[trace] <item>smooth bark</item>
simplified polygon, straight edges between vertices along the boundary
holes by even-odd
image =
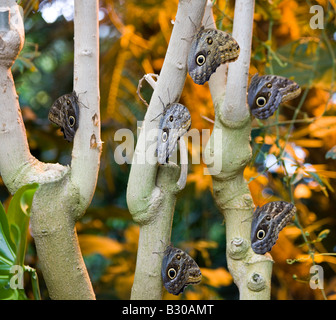
[[[163,109],[159,96],[166,105],[178,101],[184,86],[187,70],[187,58],[192,38],[201,22],[206,4],[205,0],[194,1],[180,0],[172,33],[163,65],[151,99],[137,143],[127,188],[127,203],[134,220],[140,224],[140,232],[135,277],[132,289],[131,299],[162,299],[161,263],[165,246],[170,243],[171,228],[176,198],[176,194],[184,187],[183,179],[179,179],[180,167],[173,163],[162,166],[158,166],[155,153],[158,126],[160,117],[151,122]]]
[[[221,169],[219,173],[212,176],[213,180],[213,196],[225,219],[227,243],[227,258],[229,270],[240,293],[240,299],[270,299],[270,288],[272,265],[272,260],[269,254],[265,255],[258,255],[253,252],[250,245],[251,217],[254,208],[253,201],[246,182],[243,176],[244,170],[251,158],[250,136],[251,128],[251,119],[247,104],[246,97],[250,61],[254,6],[254,0],[236,0],[235,7],[233,30],[232,34],[240,46],[241,50],[238,60],[220,68],[210,79],[209,84],[216,114],[214,128],[209,142],[205,151],[205,158],[221,164]],[[210,2],[205,13],[213,19]],[[216,139],[216,133],[221,132],[221,139]],[[209,19],[206,15],[204,19]]]
[[[7,39],[0,55],[0,102],[0,172],[3,180],[9,191],[13,193],[23,185],[37,181],[41,186],[34,196],[31,215],[31,229],[35,242],[40,265],[51,299],[94,299],[95,295],[80,251],[74,223],[82,216],[92,200],[96,185],[101,151],[100,130],[98,71],[98,58],[99,54],[98,37],[98,1],[75,1],[75,47],[74,90],[79,94],[80,106],[80,114],[79,125],[74,141],[71,166],[43,163],[32,156],[30,152],[13,79],[10,69],[21,49],[24,41],[24,32],[22,19],[15,1],[7,0],[1,5],[10,7],[10,30],[5,34],[1,33],[2,39]]]

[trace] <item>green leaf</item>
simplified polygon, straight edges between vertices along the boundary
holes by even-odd
[[[332,159],[336,159],[336,146],[332,147],[326,154],[325,157],[326,159],[330,158]]]
[[[326,89],[329,90],[332,79],[330,71],[334,66],[327,47],[324,42],[317,42],[308,40],[308,42],[303,42],[302,39],[288,44],[278,49],[275,53],[282,61],[288,63],[285,68],[278,64],[274,64],[273,70],[275,74],[294,79],[300,86],[309,86],[309,80],[313,71],[313,64],[316,62],[318,66],[313,79],[314,84]],[[336,45],[332,42],[331,49],[336,54]],[[316,54],[316,48],[320,45],[320,51],[318,57]]]
[[[317,241],[322,241],[323,239],[327,237],[330,232],[330,229],[326,229],[322,231],[318,234],[317,239],[319,240]]]
[[[333,188],[329,183],[327,180],[320,176],[316,173],[315,172],[307,171],[307,172],[321,187],[322,192],[328,197],[329,196],[326,190],[327,188],[332,192],[334,192]]]
[[[4,209],[1,203],[0,204],[0,285],[1,283],[1,275],[3,274],[3,270],[7,270],[6,266],[8,267],[12,265],[14,261],[16,254],[15,255],[16,248],[15,244],[11,241],[8,222],[6,214]]]
[[[0,204],[0,300],[7,299],[27,299],[24,290],[10,286],[10,282],[14,274],[13,275],[12,267],[16,265],[21,267],[24,271],[24,259],[26,250],[28,226],[29,226],[30,211],[34,195],[39,185],[36,183],[24,186],[17,191],[13,197],[9,205],[7,215],[1,203]]]
[[[6,286],[4,287],[1,286],[0,289],[0,300],[18,300],[19,296],[19,294],[18,290],[13,289],[9,287],[9,285]],[[7,283],[8,284],[8,280]]]
[[[30,210],[35,192],[39,186],[37,183],[26,185],[22,187],[16,192],[11,201],[8,208],[7,216],[13,243],[15,242],[17,250],[15,264],[23,266],[24,262],[24,258],[26,249],[27,233],[28,228],[29,224],[30,214]]]
[[[16,255],[15,253],[16,249],[15,244],[11,240],[7,218],[5,211],[1,203],[0,204],[0,299],[2,300],[15,298],[16,294],[9,286],[10,273],[10,269],[14,263]]]

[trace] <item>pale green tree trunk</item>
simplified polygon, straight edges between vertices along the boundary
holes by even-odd
[[[92,199],[96,186],[101,152],[100,129],[99,96],[99,76],[98,59],[99,55],[98,16],[98,1],[88,0],[75,0],[75,37],[74,89],[81,97],[79,126],[74,141],[71,166],[64,166],[57,164],[42,163],[31,155],[28,144],[11,70],[13,64],[23,45],[24,39],[24,28],[19,8],[14,0],[1,1],[0,9],[9,11],[10,22],[8,31],[0,31],[1,42],[0,63],[0,137],[0,173],[5,184],[12,194],[24,184],[36,182],[41,185],[34,197],[31,215],[31,229],[35,242],[40,265],[51,299],[96,299],[92,287],[80,250],[75,227],[75,223],[85,212]]]
[[[220,165],[216,169],[220,172],[213,175],[213,196],[225,220],[227,243],[227,258],[229,270],[240,293],[240,299],[270,299],[270,287],[272,267],[272,260],[269,254],[265,255],[257,255],[252,251],[250,241],[251,221],[254,205],[246,182],[243,176],[244,170],[251,158],[250,136],[251,128],[251,119],[246,99],[251,51],[251,46],[254,6],[254,0],[236,0],[235,7],[233,30],[232,34],[240,46],[241,50],[240,55],[237,61],[226,66],[220,67],[214,75],[210,78],[209,85],[215,109],[215,122],[213,131],[205,152],[206,163],[214,162]],[[211,6],[207,6],[205,18],[212,17]]]
[[[184,86],[187,70],[187,57],[191,42],[191,38],[196,32],[195,27],[200,26],[207,0],[190,1],[180,0],[171,37],[163,65],[150,102],[136,146],[127,188],[127,203],[134,220],[140,224],[140,232],[135,277],[132,289],[131,299],[161,299],[163,286],[161,276],[162,253],[166,245],[170,243],[171,228],[176,198],[176,194],[185,186],[185,172],[181,171],[179,166],[172,164],[158,166],[156,158],[154,154],[157,136],[155,131],[158,126],[158,121],[151,121],[163,110],[159,97],[167,104],[178,101]]]

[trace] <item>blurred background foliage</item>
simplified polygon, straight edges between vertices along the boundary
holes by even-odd
[[[280,199],[294,202],[298,210],[296,220],[283,230],[271,252],[274,262],[272,281],[272,299],[336,299],[336,195],[336,136],[335,50],[336,30],[336,1],[272,0],[257,0],[255,8],[252,55],[250,75],[272,73],[295,79],[303,89],[300,97],[282,106],[274,116],[263,122],[254,120],[251,138],[254,158],[244,172],[256,206]],[[127,1],[101,0],[99,16],[100,34],[100,78],[102,137],[104,144],[97,188],[91,205],[77,225],[81,249],[98,299],[129,299],[135,267],[139,228],[132,220],[126,204],[126,190],[130,164],[116,164],[114,151],[121,142],[114,139],[115,132],[122,128],[130,128],[137,136],[137,122],[144,118],[146,107],[136,95],[138,81],[144,74],[160,72],[172,29],[178,1],[164,0]],[[32,154],[42,161],[70,164],[72,145],[64,140],[60,131],[48,122],[47,117],[50,106],[58,96],[73,91],[73,0],[44,1],[30,0],[18,0],[24,11],[26,41],[23,50],[12,68]],[[172,230],[172,244],[190,252],[201,268],[204,278],[200,285],[188,288],[178,298],[165,292],[164,299],[238,299],[238,292],[227,269],[225,228],[222,217],[213,202],[211,177],[203,174],[205,165],[190,165],[187,186],[178,196]],[[191,111],[192,129],[212,129],[214,112],[208,85],[197,86],[188,75],[181,100]],[[217,0],[213,6],[218,28],[232,32],[234,0]],[[324,290],[311,290],[309,284],[311,264],[321,264],[324,270]],[[314,14],[309,12],[310,7],[317,4],[324,8],[324,29],[311,29],[309,22]],[[25,263],[39,270],[34,241],[30,235]],[[11,197],[0,179],[0,200],[6,205]],[[39,274],[42,299],[49,299],[41,272]],[[149,102],[152,91],[148,85],[143,85],[142,96]],[[33,299],[28,279],[26,294]],[[200,146],[194,146],[192,151],[203,152]]]

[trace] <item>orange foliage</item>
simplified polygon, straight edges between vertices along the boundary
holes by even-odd
[[[292,41],[297,40],[300,36],[300,28],[297,22],[296,16],[296,12],[299,6],[297,2],[293,0],[286,0],[279,3],[279,8],[281,11],[281,17],[279,21],[279,26],[275,32],[275,36],[285,38]]]
[[[232,277],[228,271],[221,267],[220,268],[214,269],[205,268],[201,268],[202,275],[205,279],[204,278],[204,283],[210,285],[214,287],[227,286],[231,284],[233,280]]]
[[[200,193],[209,188],[209,189],[212,188],[212,180],[210,175],[204,175],[204,172],[207,171],[207,167],[204,165],[200,165],[195,167],[193,172],[188,174],[187,181],[187,183],[195,183],[196,189],[197,192]]]
[[[79,235],[79,240],[81,249],[83,254],[85,255],[89,255],[94,253],[98,253],[106,257],[111,257],[109,256],[114,255],[121,252],[122,250],[122,245],[118,242],[114,240],[107,237],[98,236],[86,234],[81,234],[83,235]]]

